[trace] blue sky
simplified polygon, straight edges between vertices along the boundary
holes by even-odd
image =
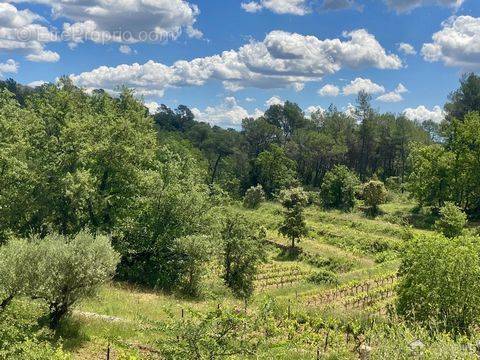
[[[375,106],[381,110],[399,113],[406,111],[411,118],[440,120],[442,115],[437,105],[443,106],[449,92],[458,87],[458,79],[463,72],[480,70],[480,0],[273,0],[243,1],[225,0],[88,0],[18,0],[14,2],[0,2],[0,72],[3,78],[12,77],[20,82],[53,81],[60,75],[70,75],[77,84],[86,88],[102,87],[113,91],[120,85],[133,86],[151,107],[163,103],[173,107],[183,103],[194,109],[198,119],[223,126],[238,127],[243,116],[261,114],[268,104],[289,100],[297,102],[304,109],[315,107],[326,108],[331,102],[343,109],[355,101],[356,92],[360,89],[371,91]],[[156,35],[153,41],[145,41],[141,34]],[[121,37],[108,37],[120,33]],[[325,91],[318,93],[326,85]]]

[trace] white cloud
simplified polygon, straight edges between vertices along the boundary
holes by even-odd
[[[348,116],[355,118],[357,118],[356,114],[356,110],[355,106],[350,103],[344,108],[343,109],[344,113]]]
[[[408,12],[414,9],[423,6],[434,5],[441,6],[450,7],[454,9],[458,9],[462,5],[465,0],[384,0],[387,5],[392,9],[396,10],[399,14],[400,13]]]
[[[346,85],[343,89],[343,94],[347,96],[350,95],[356,95],[362,91],[363,91],[369,94],[373,94],[384,93],[386,88],[373,82],[369,79],[359,78],[355,78],[357,79],[351,81],[350,84]]]
[[[127,55],[132,53],[132,50],[130,46],[126,45],[122,45],[119,47],[119,51],[123,54],[127,54]]]
[[[321,96],[328,96],[335,97],[339,95],[340,91],[340,90],[337,86],[330,84],[328,84],[319,89],[318,94]]]
[[[246,100],[244,101],[249,102],[253,102],[257,99],[249,97],[248,97],[244,99]]]
[[[416,55],[417,53],[415,49],[411,44],[405,43],[400,43],[398,47],[398,50],[404,54],[407,55]]]
[[[155,114],[159,106],[159,104],[157,102],[153,101],[149,102],[145,102],[144,104],[148,109],[149,113],[153,115],[154,114]]]
[[[250,113],[244,108],[238,105],[237,100],[233,97],[226,97],[223,102],[223,103],[217,106],[211,106],[202,111],[197,108],[193,108],[192,111],[197,121],[205,122],[214,125],[220,126],[226,128],[241,128],[242,120],[249,117],[258,118],[264,114],[261,110],[257,109],[252,113]]]
[[[321,40],[314,36],[308,36],[280,31],[271,31],[263,41],[252,41],[236,50],[225,51],[217,55],[185,61],[181,60],[170,66],[155,62],[151,60],[144,64],[120,65],[116,67],[103,66],[91,71],[71,76],[74,82],[80,86],[112,89],[119,85],[127,85],[147,94],[152,91],[161,94],[167,87],[200,86],[211,80],[221,81],[226,89],[234,91],[247,87],[269,88],[283,88],[291,86],[298,90],[302,88],[304,83],[321,80],[323,76],[333,74],[344,68],[357,69],[371,67],[382,69],[398,69],[402,67],[402,63],[398,56],[387,53],[374,37],[365,30],[361,29],[344,34],[349,40],[331,39]]]
[[[320,106],[310,106],[306,109],[305,113],[307,117],[311,117],[312,114],[319,112],[323,114],[325,111],[325,109]]]
[[[422,50],[422,54],[425,60],[431,62],[441,61],[448,66],[457,66],[468,69],[480,68],[480,18],[476,18],[469,16],[461,16],[451,18],[442,24],[442,30],[432,35],[433,42],[424,44]]]
[[[47,81],[41,80],[36,80],[38,81],[33,81],[27,84],[27,86],[34,88],[37,87],[41,86],[47,83]]]
[[[247,12],[251,13],[255,13],[261,11],[263,7],[262,6],[262,5],[254,1],[250,1],[252,2],[245,3],[241,3],[241,7]]]
[[[396,93],[400,93],[399,94],[408,92],[408,89],[401,83],[399,83],[396,88],[395,91]]]
[[[143,41],[152,42],[159,42],[177,38],[184,32],[190,37],[201,37],[201,32],[193,27],[199,12],[198,7],[184,0],[112,0],[108,1],[102,0],[13,0],[18,2],[37,3],[51,7],[54,18],[64,18],[74,22],[64,23],[64,29],[72,43],[79,43],[85,40],[89,40],[99,43],[119,42],[124,43],[130,43]]]
[[[26,59],[33,62],[55,62],[59,61],[60,57],[61,56],[57,53],[52,51],[47,50],[43,50],[36,53],[30,54],[26,56]]]
[[[385,94],[378,97],[377,98],[376,100],[383,102],[390,103],[400,102],[403,101],[403,98],[401,94],[394,91]]]
[[[36,23],[45,21],[42,17],[28,10],[18,10],[14,5],[6,3],[0,3],[0,52],[18,52],[24,55],[29,56],[35,61],[52,61],[55,56],[53,54],[59,55],[44,49],[46,43],[57,41],[57,37],[51,30],[44,26]]]
[[[440,106],[436,106],[431,110],[422,105],[415,108],[408,108],[404,110],[403,114],[409,119],[413,121],[417,121],[422,122],[431,120],[437,123],[439,123],[444,120],[445,116],[445,112],[443,110]]]
[[[408,89],[401,83],[399,83],[395,89],[395,90],[382,95],[376,98],[378,99],[375,99],[382,102],[391,103],[400,102],[404,100],[402,95],[401,94],[408,92]]]
[[[281,99],[281,98],[277,96],[274,96],[272,97],[266,101],[265,105],[268,107],[275,105],[282,105],[286,102]]]
[[[16,73],[18,72],[19,64],[12,59],[8,59],[5,63],[0,63],[0,76],[3,76],[4,73]]]
[[[251,13],[258,12],[263,9],[269,10],[277,14],[287,14],[303,16],[311,12],[309,5],[307,0],[260,0],[259,2],[253,1],[246,3],[242,3],[241,5],[244,10]]]

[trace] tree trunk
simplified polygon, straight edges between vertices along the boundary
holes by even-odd
[[[67,314],[68,310],[68,306],[64,304],[51,304],[50,307],[49,321],[49,325],[50,329],[55,330],[58,328],[61,319]]]

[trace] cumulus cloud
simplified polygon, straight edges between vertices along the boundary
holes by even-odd
[[[416,55],[416,53],[417,53],[415,49],[411,44],[405,43],[400,43],[398,47],[398,50],[404,54],[407,55]]]
[[[265,105],[268,107],[275,105],[282,105],[286,102],[280,98],[281,97],[275,96],[274,96],[272,97],[266,101]]]
[[[300,16],[305,15],[311,12],[311,9],[309,5],[309,1],[305,0],[262,0],[258,1],[253,1],[246,3],[242,3],[241,5],[244,10],[252,13],[260,11],[263,9],[269,10],[277,14],[285,14],[298,15]]]
[[[57,53],[52,51],[46,50],[42,50],[37,53],[30,54],[26,56],[27,60],[34,62],[55,62],[59,61],[60,57],[61,56]]]
[[[53,52],[44,50],[47,43],[57,41],[57,36],[47,27],[37,23],[45,20],[42,17],[29,10],[18,10],[14,5],[7,3],[0,3],[0,52],[18,52],[24,55],[31,61],[58,61],[59,55]]]
[[[369,79],[359,78],[355,78],[357,79],[351,81],[350,84],[346,85],[343,89],[343,93],[345,96],[352,95],[356,95],[362,91],[368,94],[377,94],[385,92],[385,88],[382,86],[375,83]]]
[[[19,64],[12,59],[8,59],[5,63],[0,63],[0,76],[3,76],[4,73],[16,73],[18,72]]]
[[[31,87],[32,88],[38,87],[43,85],[49,82],[42,80],[35,80],[37,81],[33,81],[27,84],[27,86]]]
[[[400,102],[404,100],[402,94],[408,92],[408,90],[403,84],[399,83],[395,90],[382,95],[378,97],[377,96],[377,100],[382,102],[391,103]]]
[[[256,109],[253,113],[249,113],[245,108],[239,106],[235,97],[226,97],[223,102],[223,103],[217,106],[211,106],[202,111],[197,108],[193,108],[192,112],[195,116],[196,120],[199,121],[226,128],[241,128],[242,120],[250,117],[257,118],[263,115],[262,110]]]
[[[387,5],[392,9],[400,13],[408,12],[412,10],[423,6],[432,5],[450,7],[454,9],[458,9],[464,2],[466,0],[384,0]]]
[[[468,16],[459,16],[450,19],[442,24],[442,30],[432,35],[432,42],[424,44],[422,48],[422,54],[425,60],[431,62],[441,61],[448,66],[457,66],[468,69],[480,68],[480,18]]]
[[[337,86],[330,84],[328,84],[319,89],[318,94],[325,97],[328,96],[335,97],[339,95],[340,91],[340,90]]]
[[[305,114],[308,117],[310,117],[313,116],[311,115],[319,112],[323,114],[325,111],[326,110],[322,107],[317,105],[318,106],[312,105],[314,106],[310,106],[306,109]]]
[[[147,108],[150,114],[155,114],[157,110],[160,105],[156,102],[154,101],[150,101],[152,102],[145,102],[144,104]]]
[[[98,43],[117,42],[130,43],[144,41],[160,42],[178,38],[184,32],[190,37],[201,37],[201,32],[193,27],[199,12],[198,7],[184,0],[112,0],[108,1],[100,0],[72,0],[68,1],[60,0],[16,0],[16,2],[39,3],[50,7],[54,18],[65,18],[71,21],[64,24],[64,30],[72,43],[79,43],[85,40],[90,40]]]
[[[263,7],[262,5],[254,1],[246,3],[241,3],[241,7],[247,12],[251,13],[255,13],[261,11]]]
[[[428,121],[433,121],[437,123],[442,122],[445,118],[445,113],[440,106],[434,106],[432,110],[430,110],[424,106],[422,104],[416,108],[406,108],[403,113],[407,118],[413,121],[417,121],[421,122]]]
[[[397,55],[387,53],[371,33],[361,29],[344,34],[347,40],[335,39],[321,40],[314,36],[308,36],[280,31],[271,31],[263,41],[252,41],[236,50],[225,51],[220,54],[188,61],[180,60],[169,66],[151,60],[144,64],[120,65],[116,67],[102,66],[89,72],[71,76],[72,80],[79,86],[112,89],[119,85],[127,85],[147,94],[152,91],[161,94],[169,87],[200,86],[211,80],[221,81],[225,88],[233,91],[248,87],[267,88],[276,88],[293,87],[299,91],[306,82],[320,81],[323,76],[333,74],[344,68],[357,69],[371,67],[381,69],[399,69],[403,64]]]

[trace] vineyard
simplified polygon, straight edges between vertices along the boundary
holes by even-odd
[[[406,229],[399,225],[381,220],[368,220],[358,213],[325,212],[315,208],[309,208],[307,212],[309,235],[299,243],[299,253],[293,258],[284,256],[289,244],[288,240],[280,236],[276,230],[280,209],[277,204],[266,204],[254,211],[240,209],[245,215],[262,223],[267,227],[268,249],[267,259],[259,268],[254,281],[254,296],[248,303],[225,295],[220,295],[225,299],[219,303],[217,294],[224,294],[221,285],[212,281],[207,287],[212,294],[200,301],[191,301],[166,294],[146,293],[141,290],[128,287],[107,287],[97,299],[82,303],[78,311],[89,314],[100,314],[105,317],[79,317],[85,336],[95,336],[95,341],[99,348],[104,347],[106,334],[116,334],[116,344],[140,344],[144,348],[155,349],[156,324],[173,318],[191,322],[197,315],[212,311],[227,311],[236,309],[256,319],[265,302],[273,300],[284,307],[285,311],[275,322],[278,329],[288,326],[290,313],[305,311],[321,314],[331,312],[349,314],[361,313],[369,316],[386,317],[394,304],[396,295],[398,261],[396,253],[413,232],[424,230]],[[304,351],[289,343],[293,335],[288,335],[289,330],[285,329],[286,333],[274,335],[276,343],[284,343],[298,359],[311,359],[318,347],[303,342]],[[320,283],[312,281],[316,274],[325,272],[336,278],[335,283]],[[322,331],[308,335],[323,343],[328,332]],[[380,259],[378,255],[384,253],[392,254],[388,258]],[[122,319],[126,321],[107,322],[107,318]],[[305,332],[302,326],[298,331]],[[94,354],[98,350],[90,349]]]

